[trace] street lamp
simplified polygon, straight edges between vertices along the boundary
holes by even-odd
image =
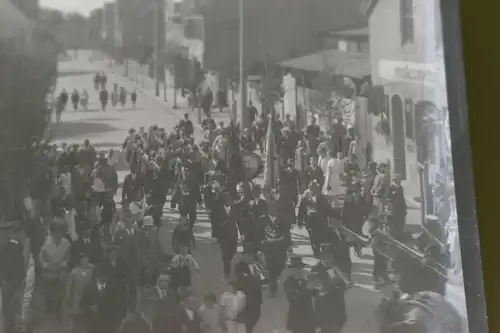
[[[244,48],[244,0],[239,0],[239,75],[239,86],[240,92],[239,96],[240,116],[241,124],[243,129],[249,128],[252,124],[249,124],[249,117],[246,112],[247,98],[247,89]]]

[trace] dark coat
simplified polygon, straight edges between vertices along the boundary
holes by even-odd
[[[183,304],[179,304],[177,308],[173,311],[173,319],[170,332],[173,333],[201,333],[201,319],[197,311],[192,311],[194,312],[194,316],[193,320],[190,319]]]
[[[81,254],[86,254],[89,258],[90,262],[95,265],[99,264],[103,261],[105,256],[103,247],[102,247],[100,239],[96,237],[91,237],[87,244],[83,238],[79,238],[71,244],[71,254],[70,265],[73,267],[77,265]]]
[[[241,290],[246,296],[246,308],[239,314],[239,319],[242,323],[253,325],[260,319],[263,296],[261,282],[259,277],[251,273],[249,264],[243,261],[236,262],[234,269],[234,274],[239,283]]]
[[[308,186],[309,185],[311,181],[316,180],[321,187],[324,183],[325,177],[322,170],[319,167],[313,168],[310,166],[305,169],[304,176],[304,186]]]
[[[137,202],[143,199],[144,195],[144,181],[140,175],[136,175],[135,180],[131,174],[128,174],[124,180],[122,191],[122,201],[125,202],[133,202],[133,201]]]
[[[314,315],[314,309],[313,292],[308,287],[308,281],[304,278],[300,278],[293,276],[289,276],[284,283],[284,288],[288,302],[287,324],[286,328],[293,333],[313,333],[315,328]]]

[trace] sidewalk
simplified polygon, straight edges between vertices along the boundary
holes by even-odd
[[[119,77],[136,85],[137,89],[149,97],[155,100],[159,103],[171,109],[172,114],[176,115],[179,119],[183,118],[184,113],[188,113],[190,114],[194,124],[200,132],[202,131],[201,124],[197,122],[197,113],[191,113],[187,98],[182,97],[180,90],[177,90],[177,104],[177,108],[173,107],[174,90],[171,84],[170,85],[167,79],[167,87],[165,88],[164,84],[160,82],[160,96],[156,96],[155,91],[155,80],[146,75],[138,73],[129,73],[128,78],[125,74],[125,67],[122,65],[116,64],[107,72],[117,77]],[[218,112],[215,108],[212,113],[212,117],[217,123],[221,121],[228,125],[230,121],[229,111],[226,107],[222,113]],[[166,100],[165,100],[165,92],[166,94]]]

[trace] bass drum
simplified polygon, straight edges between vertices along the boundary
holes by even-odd
[[[420,292],[399,301],[399,309],[398,314],[388,319],[381,327],[385,327],[384,333],[466,333],[463,321],[457,309],[441,295],[433,292]]]

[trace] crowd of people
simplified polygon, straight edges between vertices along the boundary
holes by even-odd
[[[373,279],[375,288],[383,291],[385,297],[379,313],[381,326],[388,329],[406,315],[395,310],[410,297],[440,299],[446,280],[446,251],[444,229],[448,190],[444,183],[437,183],[432,192],[438,199],[418,238],[406,230],[407,205],[400,175],[392,175],[389,164],[370,161],[364,166],[359,165],[356,134],[340,117],[326,134],[314,120],[301,132],[289,116],[282,120],[261,115],[250,104],[253,126],[250,130],[215,122],[208,112],[202,124],[204,132],[202,141],[195,144],[193,124],[187,113],[170,133],[156,125],[149,128],[131,129],[119,152],[98,152],[87,139],[82,145],[37,145],[37,173],[31,185],[34,223],[29,223],[30,247],[36,262],[36,281],[43,286],[48,314],[68,323],[75,332],[104,333],[129,330],[142,322],[149,331],[183,333],[213,332],[252,333],[260,318],[265,287],[272,298],[282,289],[289,303],[286,329],[293,333],[316,332],[340,333],[347,322],[345,293],[353,286],[351,252],[363,257],[363,249],[370,246],[373,251]],[[219,243],[224,276],[229,290],[219,298],[209,291],[200,302],[192,286],[193,274],[201,269],[196,257],[196,240],[193,230],[198,219],[197,213],[202,205],[210,216],[212,238]],[[267,154],[265,138],[273,132],[280,168],[276,186],[260,185],[256,180],[237,178],[227,151],[231,140],[238,136],[238,147],[245,152]],[[308,272],[301,257],[293,253],[292,227],[306,227],[317,264]],[[171,235],[165,231],[167,222],[161,218],[169,196],[170,208],[178,210],[178,221]],[[122,154],[130,170],[121,187],[121,197],[117,200],[119,185],[115,163]],[[107,104],[106,76],[99,73],[94,80],[104,112]],[[118,94],[116,85],[110,99],[125,105],[127,93],[123,87]],[[397,329],[382,332],[408,332],[409,327],[400,323]],[[18,226],[10,225],[11,239],[15,242]],[[281,288],[279,282],[288,266],[290,271]],[[59,102],[64,106],[68,98],[62,91]],[[75,97],[71,96],[73,105],[83,102]],[[138,95],[133,92],[131,96],[134,106]],[[19,278],[8,278],[13,287]],[[12,270],[11,274],[23,275],[22,271]],[[236,256],[240,244],[243,250],[240,256]]]
[[[100,110],[104,112],[107,108],[109,103],[111,102],[111,106],[115,109],[121,104],[122,109],[126,107],[128,97],[130,97],[130,102],[133,108],[135,108],[137,102],[138,94],[136,88],[129,92],[122,86],[118,88],[118,84],[113,84],[113,89],[110,93],[107,88],[107,77],[105,73],[96,73],[93,79],[94,87],[95,90],[98,94],[98,98],[100,105]],[[68,102],[70,102],[74,112],[83,111],[87,111],[88,109],[90,95],[86,89],[79,91],[75,88],[70,94],[64,87],[56,98],[52,93],[49,97],[49,105],[55,112],[56,122],[59,123],[63,112],[66,111]]]

